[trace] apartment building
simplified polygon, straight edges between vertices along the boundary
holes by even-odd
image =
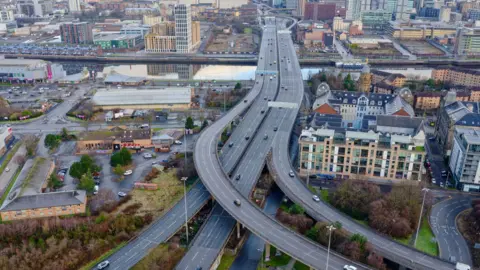
[[[364,116],[381,115],[414,116],[414,111],[410,104],[398,95],[382,94],[344,91],[332,91],[328,88],[324,88],[320,89],[317,89],[316,99],[311,110],[321,114],[332,114],[333,110],[337,114],[342,115],[343,119],[343,126],[346,127],[358,128],[361,126]]]
[[[399,88],[404,86],[406,79],[406,78],[403,74],[395,73],[391,73],[374,69],[372,71],[371,69],[372,77],[372,84],[375,84],[374,85],[378,83],[383,82],[386,84]]]
[[[306,2],[305,5],[304,12],[304,16],[303,16],[305,20],[312,20],[316,21],[331,20],[336,16],[337,6],[335,3],[324,3],[310,2]]]
[[[14,20],[14,11],[11,9],[3,9],[5,10],[0,10],[0,22],[9,22]]]
[[[38,16],[39,17],[43,17],[53,13],[53,2],[50,0],[17,0],[16,3],[17,7],[17,11],[20,13],[30,17]]]
[[[85,22],[74,22],[70,23],[65,23],[60,26],[60,34],[62,43],[75,44],[86,44],[93,43],[93,35],[92,33],[93,25],[89,23]]]
[[[456,32],[456,40],[454,49],[454,53],[458,55],[480,55],[480,28],[459,28]]]
[[[464,191],[480,191],[480,130],[476,129],[460,127],[455,127],[454,133],[452,153],[449,162],[449,167],[452,173],[452,176],[459,188]]]
[[[418,182],[422,180],[422,169],[425,156],[425,135],[422,129],[424,119],[408,117],[376,115],[378,116],[368,116],[362,128],[354,131],[340,128],[324,128],[303,130],[299,139],[299,162],[300,166],[299,171],[300,175],[329,175],[339,178],[367,180],[376,179],[393,180],[397,182],[407,181]]]
[[[33,159],[27,159],[14,184],[0,208],[0,214],[3,221],[17,220],[35,218],[69,215],[85,213],[87,199],[85,191],[81,190],[64,191],[56,192],[47,192],[48,177],[54,172],[55,164],[53,160],[41,157]]]
[[[438,69],[432,70],[432,79],[437,80],[435,81],[449,82],[454,85],[460,86],[471,87],[476,87],[480,86],[480,71],[470,69],[455,67],[451,67],[447,69]]]
[[[446,155],[450,155],[452,149],[453,143],[454,131],[456,127],[465,127],[480,130],[480,122],[479,103],[473,102],[455,101],[455,94],[450,92],[444,100],[444,106],[441,106],[437,116],[437,121],[435,127],[435,136],[441,151]]]
[[[415,93],[415,97],[414,108],[420,110],[427,110],[438,109],[440,106],[443,95],[442,93],[438,92],[417,92],[419,93]]]

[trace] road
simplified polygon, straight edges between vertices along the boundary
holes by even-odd
[[[253,92],[258,94],[259,98],[255,99],[238,126],[234,128],[234,130],[226,144],[223,148],[220,157],[223,162],[223,167],[225,171],[230,173],[243,155],[250,142],[254,138],[255,132],[269,111],[267,105],[269,99],[274,99],[278,88],[278,78],[271,79],[266,75],[257,75],[256,82],[254,86]],[[187,253],[176,267],[181,270],[202,268],[203,269],[209,269],[219,255],[236,223],[234,219],[226,213],[219,219],[218,214],[214,214],[205,224],[197,237],[191,245]],[[277,48],[272,44],[276,44],[276,34],[275,21],[271,20],[268,27],[264,29],[261,52],[262,57],[258,64],[258,69],[263,70],[276,71],[278,64],[271,59],[277,59]],[[258,178],[257,174],[252,179],[256,181],[250,183],[244,196],[247,196]],[[250,172],[255,171],[260,171],[263,167],[263,163],[258,163],[255,169],[251,168]],[[224,211],[219,205],[215,205],[214,213]],[[212,240],[211,236],[211,232],[218,232]],[[244,179],[250,179],[250,176],[245,175]],[[252,137],[252,139],[246,140],[246,136]],[[250,98],[244,98],[248,102]],[[232,143],[232,148],[228,145]],[[264,113],[260,113],[263,109]]]
[[[251,101],[236,106],[220,119],[204,130],[199,138],[195,147],[194,156],[195,165],[201,179],[219,204],[238,221],[262,239],[272,244],[296,259],[316,269],[326,269],[325,263],[327,254],[326,248],[313,242],[284,226],[271,217],[267,215],[236,189],[223,170],[216,151],[217,139],[224,127],[251,105]],[[291,54],[291,63],[280,64],[280,69],[285,68],[294,72],[280,76],[282,80],[302,81],[299,65],[289,33],[276,35],[282,37],[278,44],[286,44],[286,48],[280,48],[279,52]],[[329,269],[341,269],[346,264],[356,265],[358,269],[366,269],[367,267],[357,264],[331,251]],[[295,116],[298,108],[287,114]],[[239,202],[240,206],[234,204],[235,199]],[[301,101],[302,95],[297,98]],[[250,100],[251,94],[250,92],[248,100]]]
[[[458,214],[467,209],[471,208],[471,199],[464,195],[454,195],[453,197],[435,204],[432,208],[431,213],[429,218],[432,229],[436,237],[438,245],[439,245],[440,257],[446,260],[452,260],[472,265],[472,260],[469,248],[465,240],[458,230],[456,223],[456,218]]]

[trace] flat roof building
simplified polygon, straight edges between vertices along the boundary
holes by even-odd
[[[480,170],[478,169],[480,166],[480,130],[471,128],[461,127],[455,127],[452,152],[449,161],[449,167],[452,172],[452,176],[459,188],[464,191],[480,191]]]
[[[92,99],[96,107],[106,109],[115,109],[119,108],[124,109],[130,108],[131,109],[161,109],[165,108],[172,109],[187,109],[191,106],[192,93],[192,89],[187,87],[168,87],[170,88],[152,89],[120,89],[101,91],[96,92]]]
[[[0,59],[0,79],[4,82],[26,82],[30,83],[39,82],[46,82],[50,80],[54,80],[65,76],[65,72],[62,65],[56,64],[41,60],[33,59]]]

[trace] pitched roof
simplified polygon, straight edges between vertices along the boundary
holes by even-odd
[[[82,190],[77,190],[73,191],[63,191],[59,192],[43,193],[31,195],[17,197],[5,204],[0,208],[0,211],[17,211],[22,210],[43,208],[63,206],[76,205],[80,204],[84,202],[86,197],[86,192]]]
[[[323,114],[337,114],[339,113],[328,104],[326,103],[319,106],[319,107],[315,109],[315,112]]]

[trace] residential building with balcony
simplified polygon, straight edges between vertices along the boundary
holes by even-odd
[[[299,140],[299,172],[301,176],[314,175],[327,175],[339,178],[365,180],[374,179],[393,180],[396,184],[404,181],[421,182],[423,173],[423,163],[425,159],[425,135],[422,129],[424,119],[411,117],[378,115],[366,117],[361,129],[353,130],[342,128],[321,128],[317,129],[311,128],[302,131]]]
[[[449,161],[449,167],[452,173],[452,176],[459,188],[464,191],[480,191],[480,130],[476,129],[461,127],[455,127],[453,141],[453,146],[451,155]]]

